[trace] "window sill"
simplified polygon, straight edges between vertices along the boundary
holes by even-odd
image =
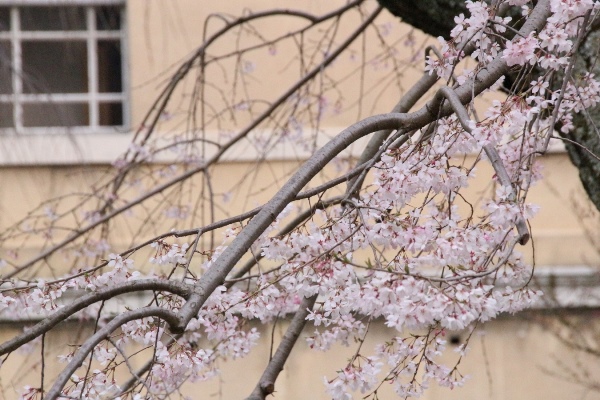
[[[87,164],[110,164],[129,147],[132,135],[128,133],[119,133],[111,129],[104,132],[81,134],[76,133],[58,134],[0,135],[0,165],[5,166],[76,165]]]
[[[0,166],[32,166],[57,165],[111,164],[129,148],[133,134],[117,131],[113,128],[106,128],[92,133],[88,130],[79,132],[75,130],[68,133],[59,133],[46,130],[42,133],[23,134],[19,135],[14,134],[0,135]],[[266,156],[253,147],[235,148],[228,151],[221,160],[229,162],[239,162],[252,161],[259,157],[264,157],[268,160],[275,161],[292,161],[305,160],[311,156],[310,152],[289,143],[281,143],[272,148]],[[361,151],[368,142],[368,138],[362,138],[344,152],[344,156],[359,157]],[[565,153],[564,144],[558,140],[552,140],[548,149],[548,153]],[[342,129],[329,128],[326,135],[320,135],[319,146],[324,145],[332,137],[339,133]],[[173,154],[163,154],[152,161],[162,163],[177,162],[177,157]],[[207,157],[211,156],[215,149],[211,148]]]

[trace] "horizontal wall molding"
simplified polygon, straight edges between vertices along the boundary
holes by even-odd
[[[111,164],[129,148],[133,137],[133,133],[116,132],[114,128],[103,129],[99,132],[90,133],[88,128],[84,128],[80,133],[75,127],[66,134],[63,128],[56,130],[49,128],[40,128],[40,133],[18,135],[14,134],[6,135],[0,135],[0,166],[36,166],[100,164]],[[262,159],[269,161],[292,161],[305,160],[313,154],[290,141],[280,141],[265,154],[261,154],[262,148],[249,144],[235,146],[226,152],[222,159],[228,162],[247,162]],[[359,157],[369,139],[370,135],[360,139],[352,145],[342,154],[346,157]],[[322,128],[317,141],[317,147],[321,147],[345,128]],[[152,163],[172,163],[181,161],[177,155],[172,152],[166,151],[152,159]],[[559,153],[564,152],[564,147],[561,141],[551,141],[550,153]],[[215,154],[216,150],[215,146],[207,144],[205,157],[208,158]],[[219,136],[216,132],[207,132],[206,137],[211,139]],[[159,146],[169,144],[165,139]],[[162,135],[157,133],[157,138]]]
[[[533,306],[531,310],[542,310],[580,308],[600,308],[600,269],[592,267],[575,265],[573,266],[547,266],[535,268],[530,287],[544,291],[544,297]],[[146,305],[153,299],[152,292],[145,291],[134,293],[127,293],[106,301],[103,308],[107,315],[116,315],[129,309],[142,307]],[[42,320],[44,315],[23,314],[17,318],[5,316],[0,313],[0,324],[21,323],[28,323]],[[82,291],[67,291],[61,299],[62,303],[69,303],[87,292]],[[78,319],[74,317],[70,319]]]

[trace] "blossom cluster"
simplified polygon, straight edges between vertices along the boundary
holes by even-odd
[[[152,242],[150,246],[156,250],[156,255],[150,258],[150,262],[156,264],[160,265],[167,264],[180,265],[186,264],[186,254],[190,244],[185,243],[181,245],[168,243],[162,240]]]

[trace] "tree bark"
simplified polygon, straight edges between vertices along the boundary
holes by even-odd
[[[571,141],[565,141],[566,149],[573,164],[578,168],[581,181],[590,199],[600,212],[600,105],[574,116],[574,129],[563,137]],[[451,31],[455,24],[453,18],[461,13],[469,15],[465,0],[378,0],[380,4],[390,12],[412,26],[430,35],[448,38]],[[600,48],[600,24],[594,23],[594,30],[587,36],[577,52],[577,61],[571,75],[575,78],[588,71],[600,77],[600,64],[598,60]],[[512,81],[509,76],[508,82]]]
[[[454,17],[462,13],[468,16],[468,11],[464,0],[421,0],[417,1],[411,0],[378,0],[381,5],[394,15],[401,18],[402,21],[426,33],[436,37],[441,36],[448,39],[450,32],[455,25]]]
[[[599,158],[600,152],[600,105],[574,115],[573,122],[575,128],[570,132],[562,136],[574,142],[565,142],[567,151],[573,164],[578,168],[581,181],[588,195],[598,210],[600,210],[600,162]],[[600,77],[600,63],[597,62],[600,49],[600,30],[597,30],[589,34],[580,47],[578,53],[578,60],[574,66],[572,76],[576,78],[588,72]]]

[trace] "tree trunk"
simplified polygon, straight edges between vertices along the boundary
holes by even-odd
[[[468,11],[464,0],[378,0],[380,4],[394,15],[401,18],[403,21],[420,30],[435,37],[441,36],[445,38],[449,38],[449,33],[456,24],[453,18],[461,13],[468,15]]]
[[[573,122],[575,128],[563,137],[572,140],[577,143],[565,142],[568,153],[572,162],[579,170],[579,176],[588,195],[599,211],[600,209],[600,162],[599,158],[600,152],[600,105],[574,115]],[[600,48],[600,30],[596,30],[589,34],[579,49],[577,62],[574,66],[572,76],[576,78],[588,72],[600,77],[600,64],[598,60]]]

